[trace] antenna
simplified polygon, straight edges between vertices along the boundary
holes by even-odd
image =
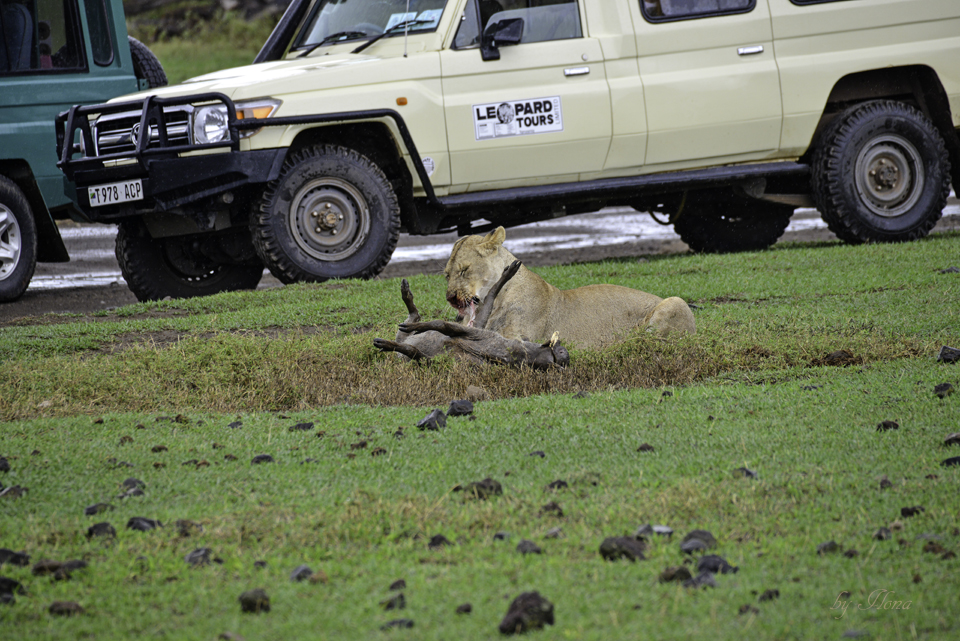
[[[407,56],[407,37],[409,25],[410,20],[406,19],[409,17],[409,12],[410,0],[406,0],[406,8],[404,18],[404,52],[403,57],[406,58]]]

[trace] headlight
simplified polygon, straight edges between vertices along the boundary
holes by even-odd
[[[220,104],[197,107],[193,119],[193,136],[195,144],[207,144],[220,142],[228,137],[228,120],[226,107]],[[238,120],[249,119],[259,119],[271,117],[282,103],[278,100],[266,99],[237,103],[235,106]],[[258,130],[241,130],[240,137],[248,137],[257,134]]]

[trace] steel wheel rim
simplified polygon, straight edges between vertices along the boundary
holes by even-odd
[[[19,263],[22,251],[22,237],[17,219],[13,212],[6,205],[0,204],[0,281],[4,280],[12,275]]]
[[[288,218],[288,224],[297,246],[310,256],[316,259],[329,262],[342,260],[351,256],[364,244],[370,232],[371,224],[370,210],[362,193],[352,184],[339,178],[325,177],[310,181],[299,190],[291,203]]]
[[[921,196],[925,180],[924,170],[919,153],[914,145],[904,137],[894,134],[887,134],[874,139],[860,151],[856,160],[855,173],[856,186],[861,201],[872,213],[885,218],[896,218],[909,212],[916,204]]]

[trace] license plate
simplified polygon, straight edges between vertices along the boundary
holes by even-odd
[[[90,187],[88,187],[88,194],[89,202],[91,207],[96,207],[126,202],[143,200],[144,196],[142,182],[140,179],[136,179],[126,181]]]

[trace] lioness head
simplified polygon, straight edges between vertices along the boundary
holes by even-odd
[[[448,283],[446,297],[448,301],[468,325],[472,325],[478,306],[493,285],[498,280],[504,269],[515,258],[502,247],[506,232],[502,226],[485,236],[473,235],[459,239],[454,245],[444,271]]]

